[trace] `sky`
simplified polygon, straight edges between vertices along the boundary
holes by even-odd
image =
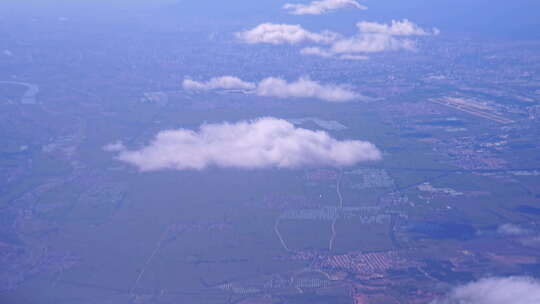
[[[435,26],[448,35],[468,35],[476,37],[482,36],[490,38],[519,39],[540,39],[540,19],[538,15],[540,8],[540,1],[528,0],[503,1],[499,0],[438,0],[418,0],[400,1],[396,0],[358,1],[368,8],[367,10],[343,10],[322,16],[298,16],[289,14],[281,7],[287,3],[306,3],[306,1],[274,0],[238,0],[226,1],[204,0],[157,0],[153,1],[133,0],[91,0],[70,1],[64,0],[4,0],[0,5],[0,10],[10,14],[0,14],[0,22],[13,18],[61,15],[76,16],[80,18],[99,20],[109,19],[120,23],[125,22],[134,16],[144,16],[150,20],[154,18],[170,18],[186,26],[209,27],[213,29],[238,29],[270,20],[274,22],[296,23],[316,29],[326,28],[338,31],[352,31],[350,25],[361,20],[384,22],[394,19],[409,19],[422,26]]]
[[[198,1],[183,1],[176,5],[192,12],[226,18],[230,16],[249,18],[261,18],[270,17],[284,22],[295,21],[306,25],[333,24],[337,29],[348,28],[347,24],[362,19],[381,22],[393,19],[410,19],[421,25],[433,25],[446,32],[453,33],[467,33],[475,35],[484,35],[492,37],[513,37],[517,34],[524,39],[539,35],[532,30],[539,28],[540,22],[538,15],[540,8],[540,1],[528,0],[505,1],[495,0],[451,0],[418,0],[402,1],[396,0],[358,1],[368,7],[368,10],[345,10],[323,16],[292,16],[285,14],[281,8],[283,4],[295,1],[271,1],[267,0],[251,1],[233,1],[236,5],[231,5],[231,1],[218,2],[210,0],[202,0]]]

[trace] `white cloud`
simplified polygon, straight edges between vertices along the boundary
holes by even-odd
[[[198,82],[188,78],[183,81],[183,88],[191,90],[202,90],[225,89],[244,89],[248,90],[256,88],[254,83],[246,82],[236,77],[230,76],[225,76],[221,77],[212,78],[206,82]]]
[[[300,15],[319,15],[327,13],[338,9],[347,8],[354,8],[364,10],[368,9],[355,0],[321,0],[319,1],[314,1],[308,4],[296,4],[288,3],[283,6],[283,8],[289,10],[289,14]]]
[[[515,224],[508,223],[502,225],[497,228],[497,233],[503,236],[513,238],[522,245],[527,246],[537,247],[540,243],[540,236],[537,231],[531,230]]]
[[[518,242],[525,246],[529,246],[536,247],[540,245],[540,235],[532,235],[534,236],[525,237],[518,239]]]
[[[369,58],[369,57],[362,55],[356,55],[348,54],[344,54],[339,57],[340,59],[349,60],[368,60]]]
[[[102,149],[107,152],[116,152],[125,150],[125,146],[124,145],[121,141],[117,141],[117,142],[106,144],[108,145],[103,146],[103,148]]]
[[[333,102],[343,102],[352,100],[358,98],[359,95],[342,86],[332,85],[322,85],[319,83],[308,78],[301,78],[294,82],[289,83],[281,78],[270,77],[263,80],[258,84],[257,90],[257,94],[261,96],[266,96],[284,98],[296,97],[297,98],[316,98]]]
[[[345,39],[338,40],[326,49],[318,47],[307,47],[302,49],[300,53],[304,55],[312,55],[327,58],[356,59],[368,59],[364,54],[378,53],[388,51],[417,51],[416,44],[413,40],[401,38],[396,38],[392,36],[381,34],[368,34],[366,35],[360,35]]]
[[[376,34],[380,34],[392,36],[418,36],[437,35],[441,32],[435,28],[430,32],[422,28],[406,19],[403,20],[392,20],[390,24],[384,24],[373,22],[365,22],[365,21],[357,23],[357,27],[360,33]]]
[[[199,82],[188,79],[184,80],[183,85],[184,89],[191,90],[235,89],[249,89],[255,94],[259,96],[283,98],[313,98],[331,102],[344,102],[362,98],[362,96],[352,91],[345,86],[329,84],[325,85],[319,83],[306,77],[302,77],[293,82],[288,82],[282,78],[270,77],[264,79],[257,83],[245,82],[238,78],[230,76],[213,78],[207,82]]]
[[[314,55],[322,57],[332,57],[333,55],[332,53],[319,47],[308,47],[301,49],[300,53],[304,55]]]
[[[386,51],[398,51],[402,50],[411,51],[417,50],[414,41],[407,39],[400,39],[389,35],[379,34],[367,34],[357,36],[347,39],[340,40],[334,43],[329,50],[332,54],[353,53],[376,53]]]
[[[497,230],[497,234],[498,233],[505,236],[522,236],[531,234],[531,231],[515,224],[508,223],[506,224],[500,225]]]
[[[311,32],[306,30],[299,25],[265,23],[263,23],[252,29],[242,32],[236,33],[236,37],[242,41],[251,44],[261,43],[280,44],[296,44],[308,42],[323,44],[326,44],[336,40],[339,36],[338,34],[328,31],[317,33]]]
[[[338,59],[349,60],[366,60],[370,58],[368,57],[363,55],[345,54],[340,55],[336,57],[336,53],[333,52],[329,50],[325,50],[319,47],[308,47],[301,49],[300,53],[303,55],[312,55],[326,58],[330,58],[333,57]]]
[[[508,277],[506,278],[487,278],[461,286],[454,288],[445,298],[433,301],[431,304],[520,304],[536,304],[540,303],[540,281],[526,277]]]
[[[313,131],[296,127],[288,121],[275,118],[268,117],[254,120],[234,123],[206,124],[201,126],[198,131],[183,129],[160,131],[148,145],[138,150],[129,150],[124,148],[117,154],[116,159],[135,165],[142,171],[150,171],[167,169],[184,170],[200,170],[210,167],[237,168],[245,169],[268,168],[294,168],[320,166],[331,166],[338,167],[351,166],[361,162],[381,160],[381,153],[372,143],[355,140],[336,140],[324,131]]]
[[[399,21],[394,20],[389,24],[371,22],[361,22],[357,23],[358,31],[356,35],[350,37],[335,39],[328,48],[316,47],[306,47],[301,50],[301,54],[306,55],[313,55],[327,58],[356,59],[354,60],[366,59],[365,54],[382,52],[387,51],[416,51],[417,49],[415,41],[407,37],[416,36],[422,36],[437,35],[441,32],[438,29],[428,30],[423,29],[406,19]]]
[[[237,33],[236,37],[242,41],[252,44],[262,43],[281,44],[292,44],[309,43],[317,45],[328,45],[328,47],[308,46],[301,49],[301,55],[313,55],[328,58],[335,58],[353,60],[366,59],[365,54],[389,51],[416,51],[416,42],[409,37],[416,36],[430,36],[437,35],[441,32],[435,28],[428,30],[422,28],[407,19],[402,20],[392,20],[389,24],[364,21],[357,23],[358,33],[350,37],[345,37],[330,31],[324,31],[320,33],[315,33],[305,30],[299,25],[280,24],[264,23],[248,31]]]

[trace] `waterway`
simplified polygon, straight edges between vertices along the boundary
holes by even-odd
[[[35,104],[37,103],[36,96],[39,92],[40,91],[39,86],[33,84],[21,82],[5,81],[0,81],[0,84],[4,84],[17,85],[25,86],[27,89],[23,96],[21,97],[20,102],[22,104]]]

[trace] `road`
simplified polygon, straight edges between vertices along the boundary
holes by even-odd
[[[21,104],[35,104],[36,102],[36,97],[35,97],[39,92],[39,86],[33,84],[21,82],[7,81],[0,81],[0,85],[1,84],[21,85],[27,87],[27,91],[24,94],[20,101]]]
[[[342,169],[338,178],[336,186],[336,191],[339,199],[339,203],[337,211],[337,213],[334,218],[331,225],[332,236],[329,242],[329,251],[333,251],[334,245],[336,235],[336,231],[335,226],[339,216],[338,215],[341,210],[342,210],[343,206],[343,199],[341,191],[341,183],[343,175],[343,171]]]

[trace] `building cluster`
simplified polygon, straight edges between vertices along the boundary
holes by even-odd
[[[427,192],[433,194],[439,194],[453,196],[460,196],[465,194],[461,192],[459,192],[451,188],[439,188],[432,186],[429,182],[425,182],[416,187],[421,191],[423,192]]]
[[[355,179],[355,184],[351,187],[359,189],[380,188],[390,188],[394,187],[394,182],[393,178],[389,175],[387,171],[383,169],[358,169],[347,173],[348,175]],[[358,182],[356,182],[356,176],[358,176]]]
[[[365,207],[347,207],[325,206],[325,207],[313,209],[297,209],[287,210],[281,214],[279,218],[282,220],[314,220],[331,221],[339,219],[346,220],[358,221],[365,224],[381,224],[389,222],[391,217],[390,213],[386,212],[386,210],[379,207],[373,207],[369,206]]]
[[[321,182],[326,181],[334,181],[338,179],[339,175],[339,171],[330,169],[318,169],[316,170],[311,170],[307,172],[306,171],[305,177],[307,181]]]
[[[312,267],[327,270],[343,270],[351,273],[358,277],[365,278],[370,278],[381,277],[389,269],[398,267],[404,263],[404,260],[397,251],[387,251],[389,252],[356,253],[341,255],[328,256],[315,263]]]
[[[491,142],[498,142],[497,138],[483,139],[471,136],[464,136],[462,137],[457,137],[444,141],[439,141],[436,145],[435,149],[442,154],[447,156],[451,164],[466,170],[480,170],[501,169],[507,166],[507,160],[500,157],[498,152],[502,147],[495,145],[491,147],[482,146],[482,143]]]
[[[536,105],[528,108],[528,115],[530,120],[540,120],[540,105]]]

